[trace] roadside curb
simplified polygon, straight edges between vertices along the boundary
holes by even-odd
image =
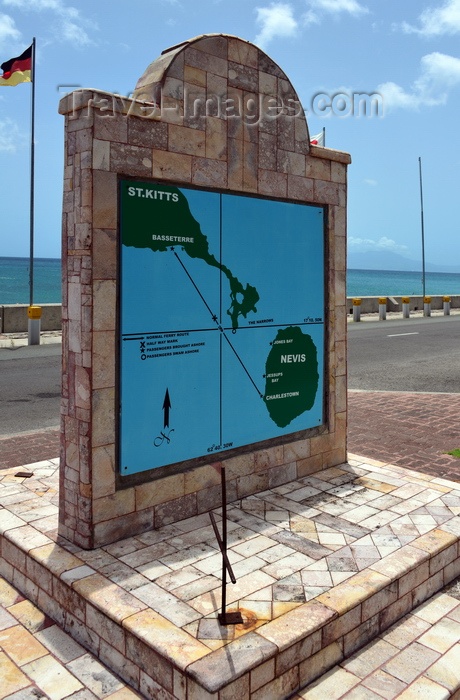
[[[0,334],[0,348],[9,349],[13,350],[23,346],[28,346],[28,333],[12,333],[10,334]],[[53,344],[62,342],[62,331],[47,331],[40,334],[40,344]]]

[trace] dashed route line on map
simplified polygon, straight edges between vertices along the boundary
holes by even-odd
[[[213,314],[211,309],[202,294],[186,267],[176,252],[174,250],[174,255],[180,264],[197,292],[208,310],[211,315],[213,321],[217,322],[217,315]]]
[[[247,376],[257,392],[260,398],[263,398],[263,395],[256,384],[244,363],[223,329],[216,314],[214,314],[194,280],[190,274],[187,268],[178,255],[174,250],[174,254],[186,274],[211,315],[212,320],[216,323],[217,328],[225,339],[238,360]]]

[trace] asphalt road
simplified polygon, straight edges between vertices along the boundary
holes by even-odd
[[[382,391],[437,392],[460,392],[460,315],[445,317],[417,318],[362,322],[348,324],[348,355],[349,389]]]
[[[349,389],[377,391],[453,392],[460,393],[460,316],[445,317],[419,318],[389,320],[382,322],[374,321],[348,324],[348,351]],[[11,349],[0,348],[0,437],[43,428],[59,426],[61,367],[61,343]]]
[[[61,344],[19,347],[15,349],[0,348],[0,437],[26,431],[59,426],[61,379]]]

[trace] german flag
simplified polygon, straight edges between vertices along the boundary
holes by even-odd
[[[0,86],[15,86],[21,83],[27,82],[31,82],[32,78],[32,44],[19,56],[11,59],[2,63],[0,67],[3,71],[3,75],[0,78]]]

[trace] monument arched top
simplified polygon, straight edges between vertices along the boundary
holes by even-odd
[[[138,81],[132,97],[137,101],[152,103],[161,108],[162,117],[168,121],[171,117],[165,117],[164,107],[183,104],[182,115],[189,111],[191,101],[232,101],[235,97],[240,103],[257,104],[258,115],[264,118],[296,117],[298,143],[303,143],[301,150],[306,155],[310,150],[308,128],[303,109],[295,89],[286,74],[267,54],[254,44],[233,35],[221,34],[206,34],[188,40],[164,50],[159,57],[150,64]],[[223,109],[211,115],[225,118],[229,115]]]
[[[230,77],[224,75],[225,68],[221,62],[228,61],[253,70],[258,70],[281,79],[289,83],[293,92],[295,91],[287,76],[281,69],[269,56],[253,43],[233,35],[221,33],[200,35],[163,50],[159,57],[150,64],[138,81],[133,95],[135,99],[145,100],[149,97],[153,97],[150,87],[164,81],[168,77],[182,78],[185,65],[210,72],[223,77]],[[200,52],[206,56],[195,55],[194,51]]]

